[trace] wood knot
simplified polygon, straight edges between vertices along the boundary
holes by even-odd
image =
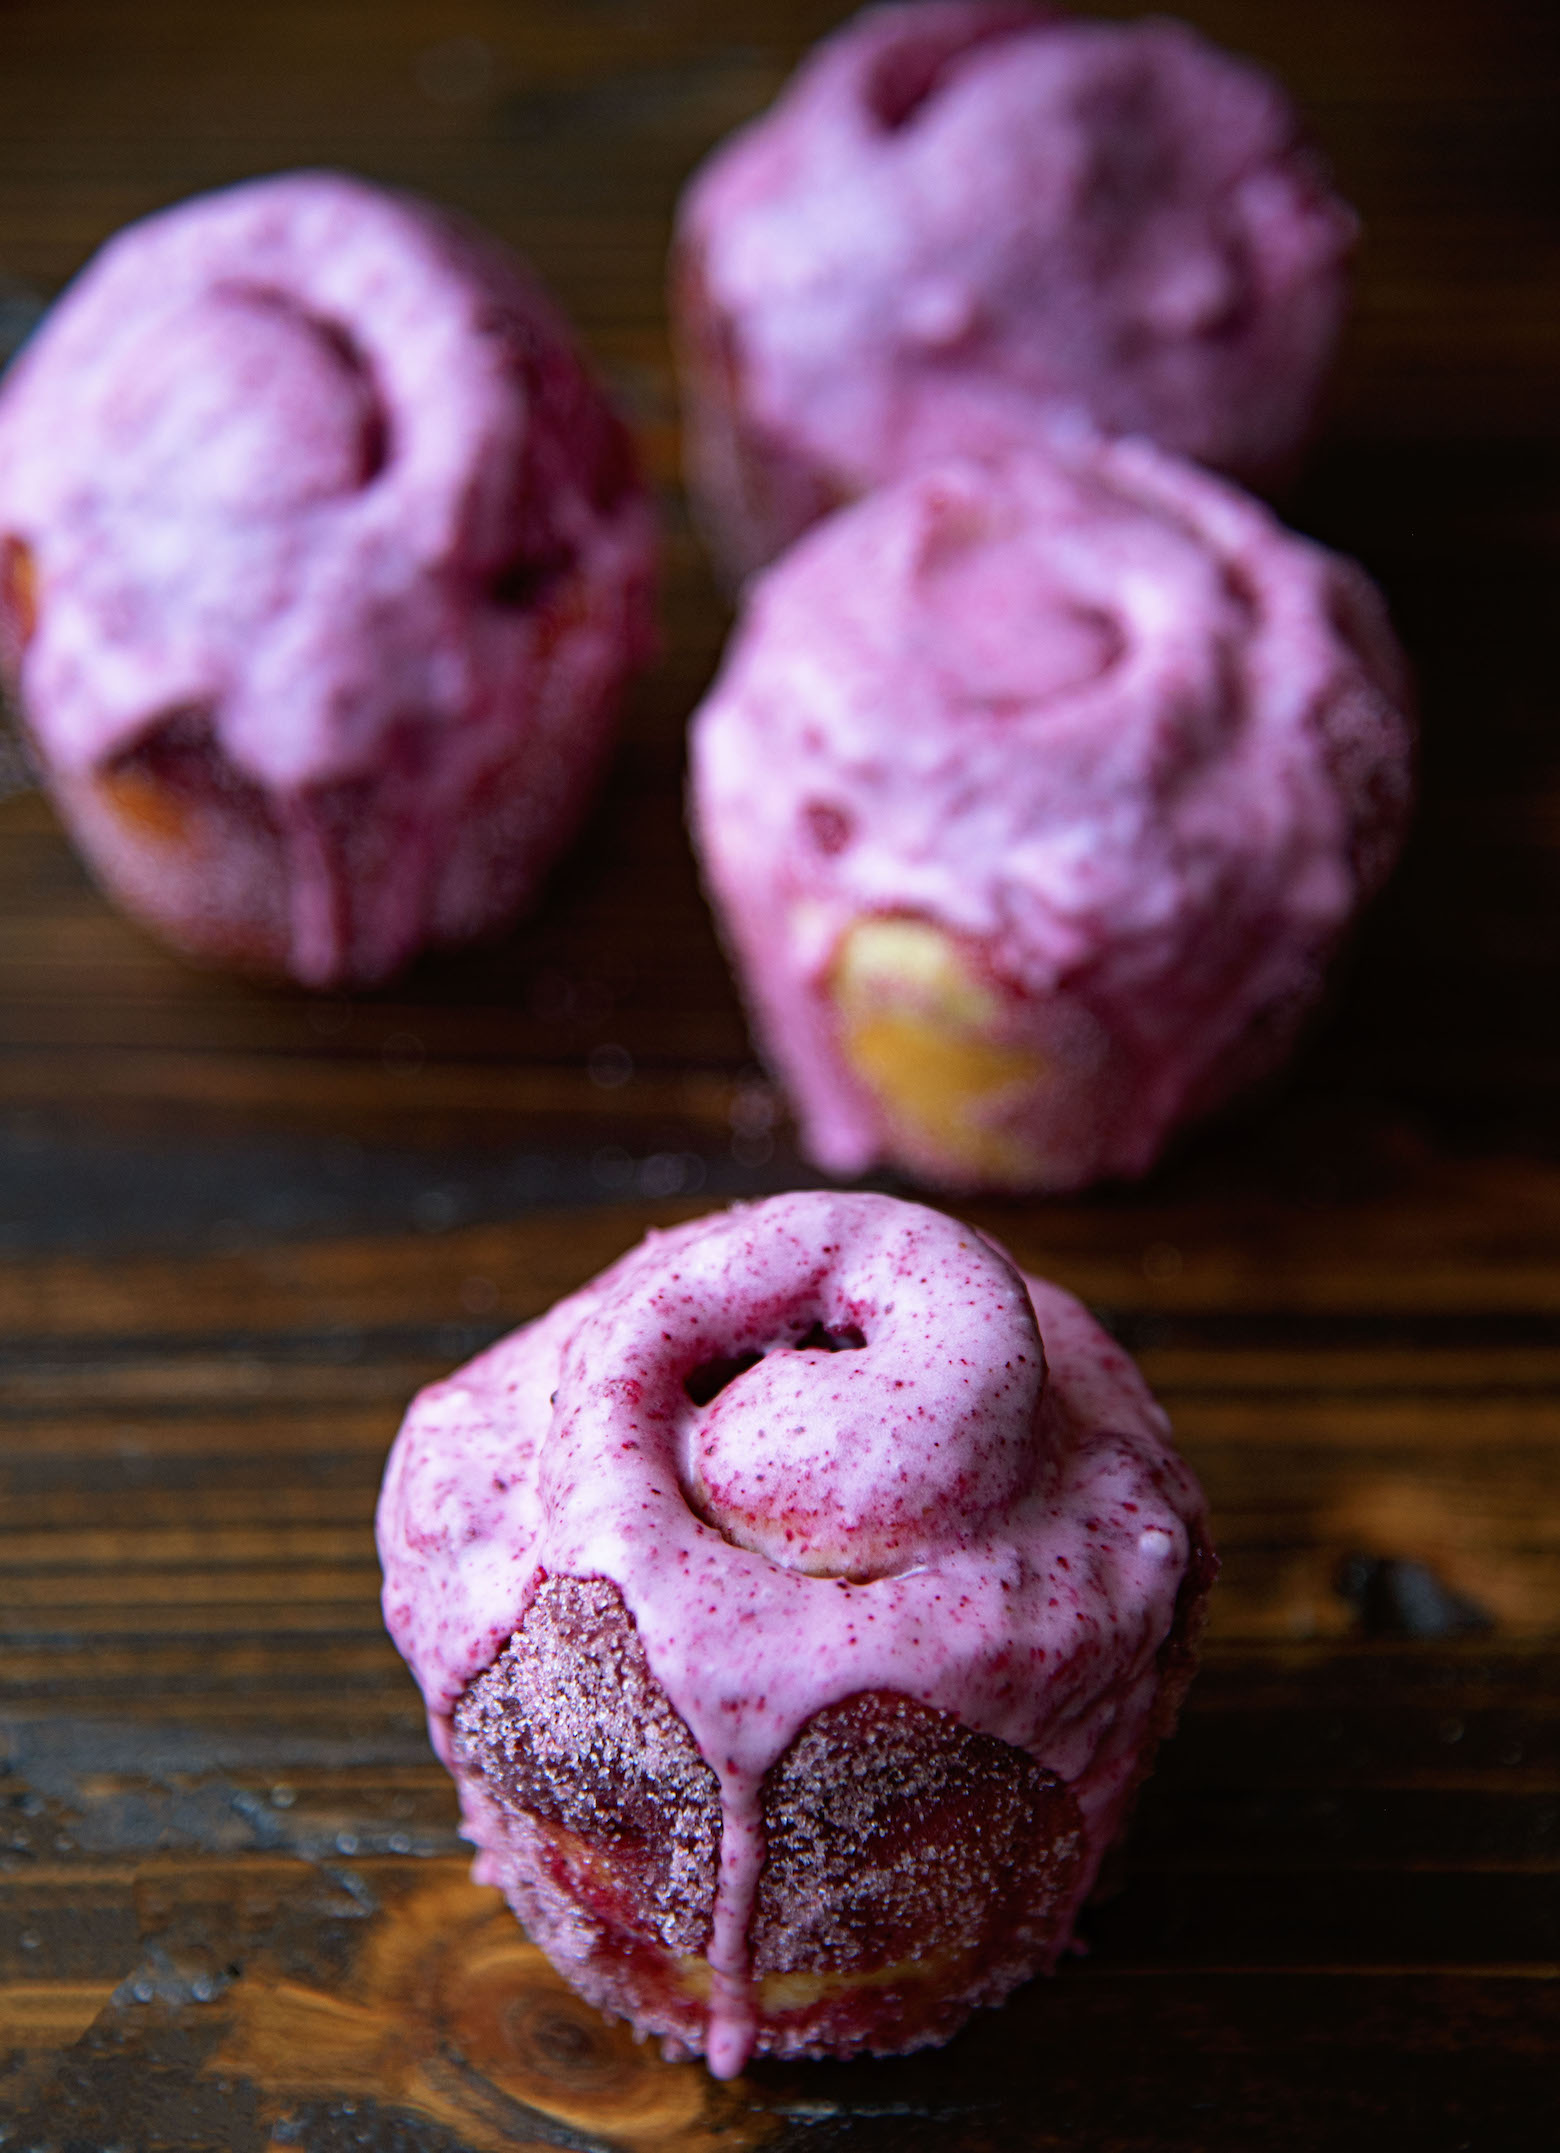
[[[513,2055],[525,2066],[573,2091],[591,2092],[615,2088],[634,2075],[632,2058],[623,2055],[600,2016],[549,1991],[533,1991],[512,2001],[504,2017]]]
[[[511,2096],[553,2110],[560,2102],[594,2115],[600,2103],[616,2108],[626,2096],[631,2100],[651,2065],[625,2029],[608,2023],[571,1992],[516,1931],[512,1950],[487,1948],[465,1957],[455,1978],[445,1977],[442,2018],[449,2038],[473,2067]]]

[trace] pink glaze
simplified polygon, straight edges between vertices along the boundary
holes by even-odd
[[[704,866],[765,1047],[798,1106],[806,1150],[833,1173],[856,1174],[892,1151],[882,1114],[845,1064],[827,981],[843,933],[863,917],[910,915],[955,936],[1006,1007],[1011,1044],[1034,1052],[1049,1075],[1002,1110],[1036,1163],[1023,1185],[1062,1188],[1147,1170],[1176,1126],[1278,1061],[1320,991],[1326,964],[1355,910],[1384,877],[1400,844],[1411,788],[1405,670],[1378,595],[1358,567],[1288,533],[1257,502],[1148,444],[1122,441],[945,465],[886,489],[823,524],[755,584],[722,672],[693,724],[692,816]],[[928,1157],[908,1163],[946,1186],[980,1178]]]
[[[1082,1876],[1050,1957],[1054,1963],[1114,1834],[1155,1712],[1160,1653],[1203,1525],[1202,1500],[1134,1366],[1069,1294],[1021,1276],[995,1245],[937,1213],[874,1194],[790,1194],[653,1235],[590,1285],[417,1399],[391,1454],[377,1517],[387,1626],[425,1692],[435,1747],[449,1761],[451,1716],[464,1688],[506,1646],[543,1574],[609,1578],[620,1588],[653,1670],[720,1782],[724,1826],[710,1961],[717,1977],[704,2046],[713,2071],[740,2070],[754,2038],[747,1928],[763,1854],[759,1793],[764,1774],[818,1710],[863,1691],[896,1690],[1022,1748],[1072,1787],[1088,1839]],[[818,1544],[785,1541],[787,1523],[822,1520],[837,1556],[864,1533],[869,1581],[806,1573]],[[689,1496],[714,1423],[741,1492],[738,1510]],[[767,1355],[700,1408],[683,1386],[704,1365],[754,1350]],[[468,1834],[498,1854],[500,1825],[480,1786],[462,1784]],[[866,1343],[830,1353],[795,1346],[818,1324]],[[571,1941],[563,1931],[544,1940],[568,1973]],[[767,1555],[737,1541],[756,1533],[773,1535]]]
[[[1256,484],[1284,477],[1308,436],[1343,314],[1355,218],[1328,188],[1279,85],[1175,22],[1095,23],[1000,0],[938,0],[938,4],[871,7],[818,46],[772,109],[718,150],[693,181],[680,212],[678,285],[690,399],[690,474],[724,548],[746,569],[770,557],[825,506],[941,455],[1030,439],[1038,424],[1142,434]]]
[[[653,522],[623,432],[582,370],[566,326],[524,267],[501,246],[430,207],[337,174],[303,172],[244,184],[153,216],[110,241],[52,312],[0,388],[0,533],[31,548],[39,578],[36,632],[10,634],[28,725],[63,807],[105,872],[139,909],[158,912],[159,879],[90,799],[90,782],[172,716],[198,714],[240,781],[260,789],[255,817],[276,830],[291,885],[287,967],[312,984],[382,975],[425,938],[455,939],[524,899],[573,827],[607,749],[618,690],[648,648]],[[343,927],[367,869],[341,858],[337,825],[362,816],[351,789],[388,777],[393,865],[375,892],[376,917]],[[173,932],[200,901],[171,863],[161,878]]]

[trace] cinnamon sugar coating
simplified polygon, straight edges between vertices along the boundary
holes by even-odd
[[[766,1847],[751,1931],[756,1973],[822,1970],[861,1972],[938,1957],[976,1965],[985,1988],[1004,1961],[1028,1968],[1045,1949],[1080,1863],[1081,1837],[1076,1809],[1061,1783],[1013,1745],[965,1728],[956,1718],[895,1692],[877,1690],[840,1701],[814,1715],[766,1777],[762,1796]]]
[[[814,1714],[764,1777],[761,1793],[763,1856],[748,1933],[765,2049],[787,2055],[898,2051],[948,2036],[977,2004],[999,2000],[1048,1954],[1067,1920],[1083,1855],[1082,1821],[1066,1787],[1019,1749],[895,1691],[874,1691],[843,1699]],[[721,1836],[720,1784],[653,1674],[621,1593],[608,1579],[547,1578],[539,1587],[510,1645],[468,1688],[454,1712],[454,1755],[495,1811],[503,1883],[588,1995],[678,2039],[696,2030],[707,1968]]]
[[[649,1669],[642,1644],[616,1587],[606,1580],[547,1579],[540,1585],[511,1644],[466,1692],[455,1713],[456,1755],[476,1770],[505,1813],[523,1812],[587,1842],[610,1863],[623,1892],[613,1911],[624,1927],[643,1930],[675,1952],[699,1951],[708,1940],[715,1889],[720,1820],[719,1783]]]

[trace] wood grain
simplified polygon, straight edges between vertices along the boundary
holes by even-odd
[[[1290,80],[1367,224],[1356,315],[1328,433],[1289,515],[1379,575],[1416,661],[1424,706],[1421,813],[1409,855],[1291,1077],[1130,1191],[970,1210],[1029,1264],[1083,1293],[1141,1359],[1209,1492],[1225,1561],[1202,1675],[1141,1809],[1123,1889],[1088,1918],[1089,1953],[933,2055],[883,2065],[759,2067],[730,2089],[637,2045],[569,1995],[492,1895],[468,1883],[452,1797],[379,1616],[370,1519],[383,1452],[414,1389],[583,1280],[653,1224],[806,1178],[748,1039],[683,838],[681,738],[727,625],[684,520],[659,280],[675,191],[704,148],[762,104],[840,5],[696,0],[284,0],[243,12],[174,0],[9,0],[0,30],[0,321],[19,320],[123,220],[201,187],[294,162],[340,163],[464,206],[534,255],[634,422],[668,516],[663,662],[635,697],[603,802],[536,914],[497,945],[440,960],[355,1003],[246,986],[183,967],[106,909],[12,757],[0,769],[0,1056],[0,2114],[16,2145],[443,2153],[514,2146],[975,2153],[1096,2146],[1132,2153],[1551,2147],[1560,2020],[1560,778],[1550,622],[1560,566],[1558,15],[1540,0],[1199,0],[1185,12]],[[1339,1589],[1364,1565],[1430,1581],[1444,1634],[1406,1635],[1390,1595]]]

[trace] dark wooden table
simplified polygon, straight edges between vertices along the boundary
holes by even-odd
[[[490,1893],[472,1887],[412,1687],[381,1630],[369,1518],[384,1450],[412,1388],[583,1278],[654,1222],[802,1179],[701,907],[680,824],[680,736],[725,624],[680,512],[659,276],[672,200],[696,154],[765,99],[837,6],[664,0],[287,0],[227,11],[190,0],[7,0],[0,31],[0,331],[16,327],[119,222],[200,187],[284,164],[334,162],[462,204],[528,250],[564,298],[640,431],[671,529],[664,662],[636,700],[604,805],[537,916],[499,947],[423,966],[387,994],[349,1003],[246,988],[183,968],[105,909],[14,762],[0,814],[0,1628],[0,2143],[67,2150],[636,2148],[1003,2149],[1551,2148],[1560,2136],[1560,721],[1555,690],[1560,578],[1560,15],[1547,0],[1206,0],[1187,13],[1283,70],[1370,228],[1337,410],[1293,520],[1362,556],[1386,586],[1424,682],[1423,808],[1411,853],[1292,1078],[1135,1189],[972,1214],[1098,1307],[1141,1358],[1211,1495],[1225,1563],[1204,1671],[1142,1812],[1125,1892],[1089,1918],[1090,1953],[933,2056],[883,2066],[758,2068],[730,2089],[660,2060],[570,1997]]]

